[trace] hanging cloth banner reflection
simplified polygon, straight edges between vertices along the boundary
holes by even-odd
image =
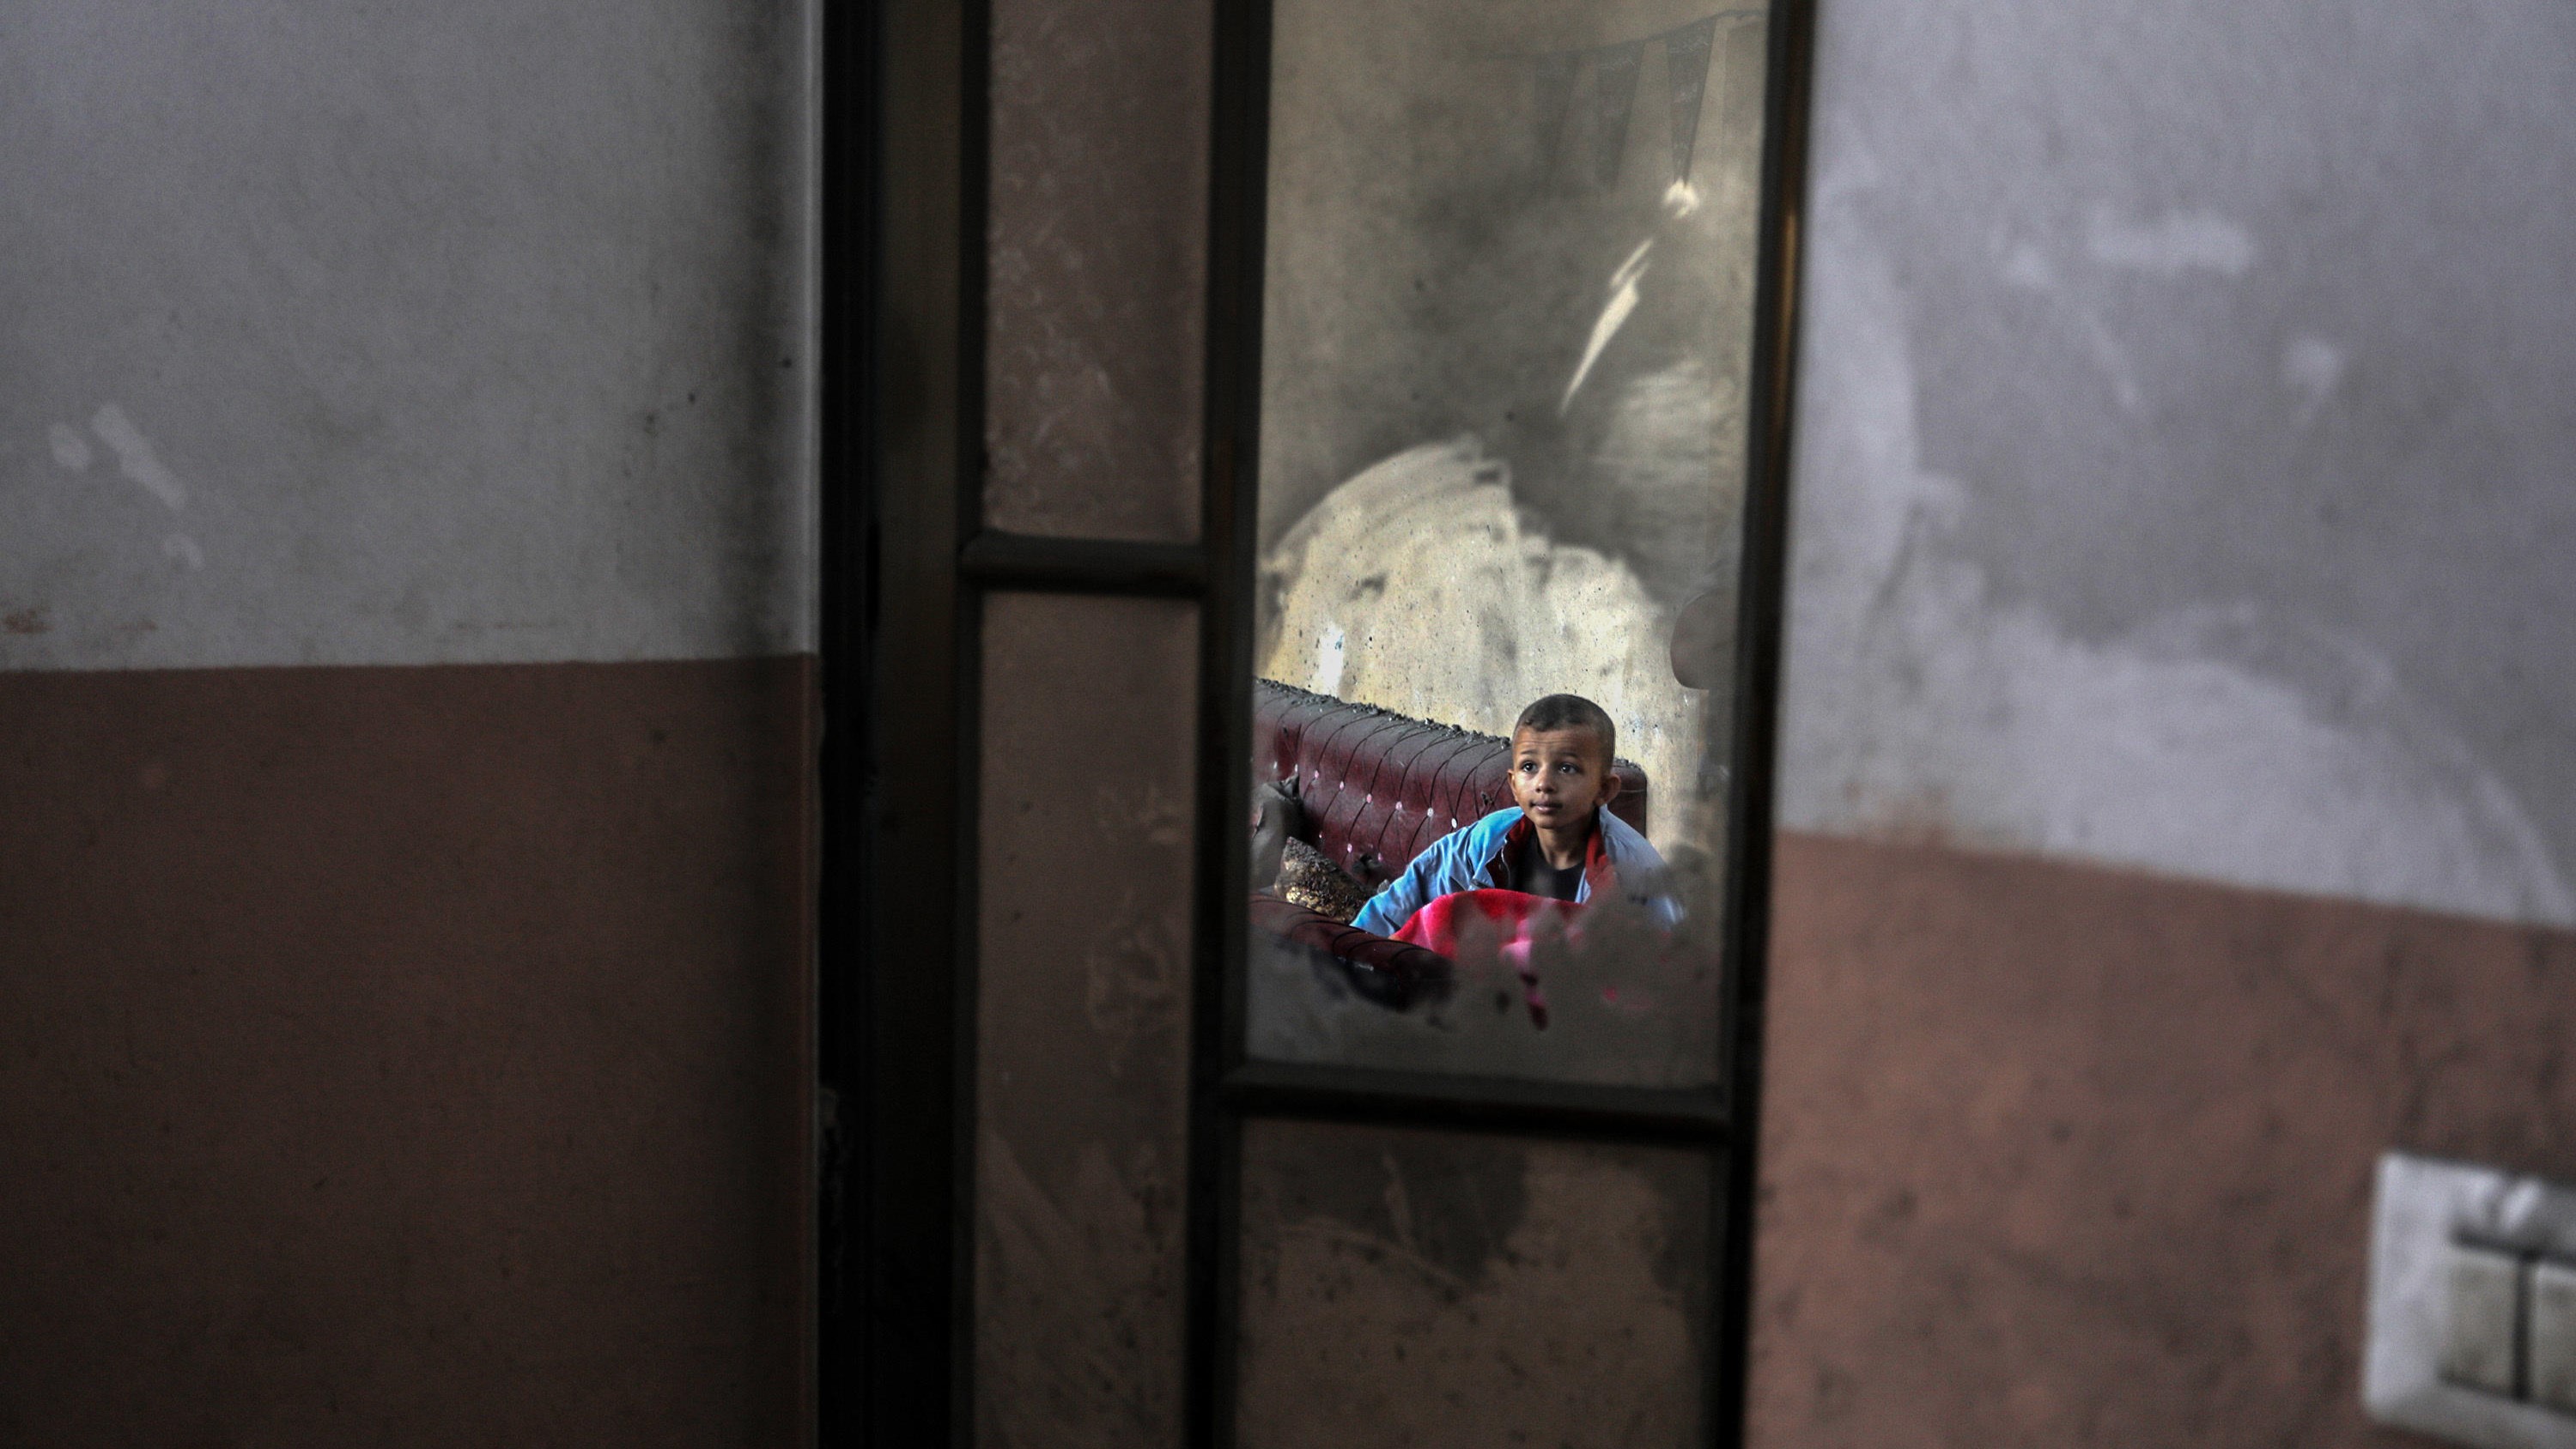
[[[1671,102],[1671,147],[1674,182],[1687,183],[1714,38],[1717,17],[1712,16],[1665,36],[1665,52]]]
[[[1539,56],[1536,63],[1536,153],[1541,159],[1542,167],[1551,169],[1559,149],[1572,100],[1582,52],[1566,51]]]
[[[1760,18],[1762,9],[1721,11],[1653,36],[1607,46],[1545,53],[1535,57],[1534,122],[1536,148],[1543,175],[1554,174],[1580,71],[1588,60],[1594,73],[1592,158],[1592,181],[1603,190],[1615,186],[1621,173],[1643,55],[1648,46],[1661,41],[1670,100],[1672,181],[1687,183],[1719,21]]]
[[[1629,125],[1644,42],[1633,42],[1595,52],[1596,80],[1596,126],[1594,138],[1595,183],[1605,190],[1615,185],[1620,172],[1625,135]]]

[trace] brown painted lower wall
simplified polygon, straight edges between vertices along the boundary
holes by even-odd
[[[802,1437],[806,1284],[809,661],[0,675],[0,1445],[777,1445]]]
[[[1880,845],[1791,835],[1778,854],[1757,1276],[1754,1443],[1764,1449],[1812,1446],[2354,1445],[2422,1442],[2370,1427],[2357,1407],[2371,1173],[2376,1154],[2392,1146],[2576,1179],[2576,936],[1929,846]]]

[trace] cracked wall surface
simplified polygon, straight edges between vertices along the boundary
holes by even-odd
[[[2576,519],[2576,293],[2576,147],[2563,102],[2576,78],[2576,13],[2559,4],[2333,9],[2278,3],[2114,8],[1849,2],[1820,6],[1804,277],[1756,1310],[1754,1441],[1764,1445],[2381,1443],[2358,1407],[2370,1163],[2390,1146],[2563,1176],[2576,1162],[2564,1059],[2576,814],[2568,549]]]
[[[1861,0],[1821,18],[1798,429],[1782,819],[1791,828],[1886,837],[1927,835],[2217,879],[2521,920],[2576,924],[2576,774],[2564,764],[2576,699],[2576,636],[2554,625],[2576,602],[2562,555],[2576,516],[2576,411],[2564,403],[2576,366],[2576,161],[2561,103],[2576,75],[2576,15],[2553,3],[2343,12],[2275,4],[2061,12],[2042,6],[1880,6]]]

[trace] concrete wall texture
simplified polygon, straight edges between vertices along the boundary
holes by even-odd
[[[809,649],[805,115],[800,8],[661,0],[613,9],[486,2],[376,11],[277,2],[22,6],[0,51],[0,121],[17,140],[0,163],[11,204],[0,224],[0,293],[14,324],[0,344],[0,480],[11,516],[0,545],[0,669],[697,658]]]
[[[806,1409],[812,692],[807,7],[662,0],[612,7],[487,3],[381,7],[105,0],[15,7],[0,25],[0,309],[0,1008],[0,1444],[793,1443]]]
[[[1839,832],[1923,827],[2002,846],[2509,919],[2575,924],[2576,774],[2563,763],[2576,698],[2576,635],[2550,627],[2576,599],[2560,557],[2575,513],[2576,411],[2565,404],[2576,365],[2576,158],[2562,103],[2576,81],[2576,12],[2542,0],[2475,8],[1895,6],[1851,0],[1821,7],[1784,824]]]
[[[0,1443],[779,1443],[800,1417],[810,587],[804,7],[321,7],[109,0],[13,12],[0,45],[0,302],[0,935]],[[2390,1145],[2576,1177],[2576,1077],[2566,1070],[2576,917],[2569,536],[2576,12],[2552,0],[2432,7],[1821,0],[1809,214],[1754,1380],[1759,1445],[2354,1444],[2368,1163]],[[1055,34],[1131,97],[1059,132],[998,114],[994,313],[1037,340],[996,360],[996,520],[1186,538],[1193,341],[1204,73],[1139,9],[1062,30],[1016,10],[995,75],[1029,77]],[[1105,495],[1133,471],[1137,493],[1060,515],[1040,484],[1078,474]]]
[[[1805,274],[1757,1331],[1758,1444],[2380,1443],[2357,1408],[2369,1164],[2388,1146],[2576,1174],[2576,1084],[2564,1070],[2576,921],[2576,668],[2571,670],[2576,453],[2576,131],[2576,10],[2528,0],[2474,7],[1821,2]]]

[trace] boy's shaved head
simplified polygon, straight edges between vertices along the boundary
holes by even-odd
[[[1610,716],[1598,705],[1586,698],[1572,694],[1560,693],[1545,696],[1526,707],[1517,720],[1513,732],[1516,738],[1521,731],[1550,732],[1571,729],[1587,729],[1599,739],[1605,767],[1615,761],[1616,727]]]

